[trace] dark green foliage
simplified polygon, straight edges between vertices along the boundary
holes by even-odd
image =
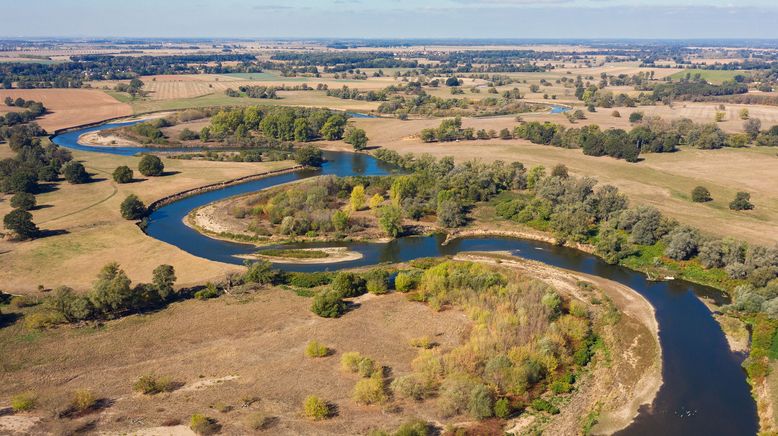
[[[691,196],[693,202],[707,202],[712,201],[711,195],[707,188],[700,186],[696,186],[692,191]]]
[[[160,158],[156,156],[147,154],[142,157],[138,167],[141,174],[145,176],[161,176],[164,171],[164,165]]]
[[[374,294],[383,294],[388,292],[390,275],[386,270],[380,268],[376,268],[369,271],[365,275],[367,291]]]
[[[381,228],[388,236],[397,237],[402,231],[402,213],[400,209],[394,206],[382,206],[378,211],[379,224]]]
[[[246,261],[245,264],[248,268],[242,278],[245,283],[255,283],[261,285],[265,285],[273,283],[276,279],[279,273],[273,269],[271,263],[265,260],[259,260],[257,261]]]
[[[311,145],[307,145],[297,149],[294,154],[294,160],[299,164],[304,166],[319,167],[323,164],[324,160],[322,151],[316,147]]]
[[[303,288],[312,288],[329,284],[332,280],[332,274],[328,272],[293,272],[289,273],[287,283],[293,286]]]
[[[35,208],[36,204],[36,200],[34,195],[30,193],[26,192],[18,192],[11,197],[10,203],[13,208],[24,210],[26,211]]]
[[[64,177],[69,183],[74,184],[81,184],[89,182],[91,179],[90,175],[87,173],[85,167],[79,162],[71,161],[64,166],[63,171]]]
[[[127,165],[118,166],[114,171],[112,175],[114,181],[121,184],[128,183],[132,182],[133,178],[133,171]]]
[[[25,239],[34,238],[39,232],[37,226],[33,223],[31,214],[24,210],[18,209],[14,209],[5,216],[3,221],[5,228],[13,232],[21,239]]]
[[[324,291],[315,296],[312,303],[311,310],[319,316],[327,318],[336,318],[341,316],[346,310],[346,304],[340,297],[339,293],[331,291]]]
[[[345,142],[352,145],[355,150],[362,150],[367,146],[368,140],[366,133],[363,129],[359,128],[351,128],[346,131],[344,138]]]
[[[531,404],[533,408],[539,411],[544,411],[549,413],[553,415],[560,413],[560,410],[555,406],[549,402],[545,400],[539,398],[534,400],[533,400]]]
[[[340,272],[336,274],[331,283],[331,287],[333,291],[338,293],[343,298],[350,298],[359,296],[367,292],[366,280],[357,274],[349,272]]]
[[[143,203],[136,195],[131,194],[120,204],[120,210],[122,217],[128,220],[139,220],[146,216],[147,212],[146,206]]]
[[[177,280],[174,267],[170,265],[165,264],[157,266],[153,271],[153,284],[159,296],[163,301],[173,294],[175,281]]]
[[[754,205],[750,201],[750,194],[747,192],[738,192],[734,200],[729,204],[729,209],[739,211],[746,210],[750,210],[754,208]]]

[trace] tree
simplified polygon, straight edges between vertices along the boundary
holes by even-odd
[[[122,217],[128,220],[137,220],[142,219],[146,215],[147,211],[146,207],[140,199],[134,194],[130,194],[120,205],[120,210]]]
[[[154,155],[144,155],[141,159],[140,163],[138,168],[141,174],[145,176],[161,176],[164,171],[164,165],[160,158]]]
[[[377,209],[377,213],[379,220],[379,225],[386,234],[392,237],[397,237],[402,231],[402,212],[397,206],[384,206]]]
[[[451,228],[463,226],[466,222],[464,210],[460,202],[452,198],[440,200],[438,202],[436,213],[437,219],[439,224],[444,227]]]
[[[133,171],[127,165],[123,165],[116,168],[112,174],[113,178],[116,182],[121,184],[128,183],[132,182],[133,178]]]
[[[629,117],[629,122],[632,123],[636,123],[642,121],[643,117],[643,113],[641,112],[632,112]]]
[[[266,285],[272,283],[276,276],[276,272],[272,269],[272,265],[269,261],[263,260],[256,261],[246,261],[245,265],[249,268],[243,276],[243,281],[247,283],[254,283],[262,285]]]
[[[86,171],[84,166],[79,162],[72,161],[64,166],[63,173],[65,178],[69,183],[74,184],[81,184],[89,182],[91,178],[89,174]]]
[[[684,226],[679,226],[669,233],[667,237],[667,246],[664,253],[669,257],[676,260],[686,260],[694,256],[697,252],[699,248],[699,244],[700,236],[698,231],[692,228]]]
[[[569,178],[569,175],[567,167],[563,164],[557,164],[552,168],[551,177],[558,177],[562,179],[566,179]]]
[[[161,264],[153,270],[153,283],[160,298],[164,301],[173,293],[175,281],[177,280],[174,267],[166,264]]]
[[[21,239],[27,239],[35,237],[38,233],[39,230],[32,220],[32,215],[27,211],[19,209],[14,209],[3,218],[5,228],[13,232]]]
[[[36,192],[38,187],[37,179],[36,175],[23,169],[17,169],[8,176],[2,179],[2,188],[5,193]]]
[[[336,318],[341,316],[346,310],[346,303],[341,298],[340,293],[333,291],[324,291],[319,293],[314,297],[311,308],[311,311],[322,317],[329,318]]]
[[[761,130],[761,120],[757,118],[750,118],[744,121],[743,126],[744,132],[748,135],[751,140],[754,140],[759,134]]]
[[[365,131],[360,128],[354,128],[352,127],[347,130],[345,134],[344,141],[347,143],[352,145],[355,150],[363,150],[366,146],[368,142],[368,138]]]
[[[364,208],[366,200],[365,190],[363,185],[356,185],[352,190],[350,198],[350,205],[353,211],[358,211]]]
[[[11,197],[10,203],[13,208],[19,209],[27,211],[33,209],[36,205],[36,200],[34,195],[30,193],[26,192],[18,192]]]
[[[708,189],[702,186],[698,186],[693,189],[691,194],[693,202],[707,202],[712,201],[711,195]]]
[[[367,293],[366,280],[357,274],[350,272],[339,272],[334,278],[331,283],[331,289],[343,298],[350,298],[359,296]]]
[[[120,268],[118,263],[113,262],[104,266],[101,270],[90,294],[89,299],[97,310],[106,314],[113,314],[127,309],[132,301],[131,282],[124,272]]]
[[[729,204],[729,209],[739,211],[746,210],[750,210],[754,208],[754,205],[750,201],[750,194],[747,192],[738,192],[736,195],[734,200]]]
[[[307,145],[297,149],[294,154],[294,158],[297,163],[304,166],[317,167],[321,167],[324,161],[323,154],[321,150],[311,145]]]
[[[445,85],[449,87],[453,87],[460,86],[460,82],[458,78],[454,76],[450,76],[452,77],[447,78],[445,82]]]
[[[377,193],[372,197],[370,198],[369,203],[368,205],[370,209],[375,209],[381,205],[384,201],[384,197]]]
[[[338,140],[342,138],[346,123],[346,119],[344,115],[335,114],[330,116],[321,128],[320,133],[323,138],[327,140]]]

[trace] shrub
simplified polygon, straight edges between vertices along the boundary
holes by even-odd
[[[263,430],[270,426],[271,421],[272,423],[272,418],[261,412],[256,412],[249,415],[246,419],[246,424],[250,429],[255,430]]]
[[[352,397],[356,403],[367,405],[378,404],[384,402],[386,398],[383,376],[380,372],[375,372],[371,377],[360,379],[355,386]]]
[[[27,211],[35,208],[36,204],[36,199],[34,195],[30,193],[26,192],[18,192],[11,197],[10,203],[11,207],[22,210]]]
[[[305,399],[304,406],[304,413],[307,418],[314,420],[320,420],[329,418],[331,413],[330,407],[327,402],[316,396],[310,395]]]
[[[215,284],[209,282],[204,289],[199,290],[194,293],[194,297],[199,300],[204,300],[218,297],[221,292]]]
[[[90,181],[90,175],[86,171],[84,166],[80,163],[75,161],[71,161],[66,164],[63,171],[64,176],[67,181],[72,184],[81,184],[86,183]]]
[[[435,344],[432,341],[429,336],[425,336],[421,337],[413,338],[409,341],[409,345],[413,347],[427,349],[433,348]]]
[[[66,320],[58,313],[51,310],[39,310],[24,316],[24,327],[30,330],[40,330],[53,327],[64,322]]]
[[[579,318],[588,318],[589,314],[588,310],[585,304],[577,300],[572,300],[570,304],[570,314]]]
[[[334,278],[331,283],[332,290],[338,293],[343,298],[349,298],[358,296],[367,293],[366,280],[357,274],[349,272],[339,272]]]
[[[729,204],[729,209],[739,211],[744,210],[750,210],[754,208],[754,205],[750,201],[750,194],[747,192],[738,192],[734,200]]]
[[[501,398],[495,402],[494,407],[494,414],[499,418],[503,419],[507,419],[512,413],[512,408],[510,402],[507,398]]]
[[[468,409],[471,416],[477,419],[484,419],[493,416],[493,401],[492,394],[485,385],[477,385],[471,390],[468,405]]]
[[[191,430],[197,434],[202,435],[208,435],[216,433],[219,429],[218,423],[216,420],[206,416],[198,413],[191,416],[189,426]]]
[[[140,199],[134,194],[130,194],[120,205],[120,211],[123,218],[129,220],[137,220],[142,219],[146,215],[147,211],[146,207]]]
[[[252,262],[248,261],[245,264],[248,268],[242,277],[244,282],[249,283],[254,283],[264,285],[272,283],[277,273],[272,269],[272,265],[269,261],[261,260]]]
[[[296,287],[305,288],[313,288],[331,283],[332,277],[331,273],[325,272],[313,272],[309,273],[301,272],[290,273],[289,284]]]
[[[350,372],[357,372],[359,368],[359,363],[362,361],[363,357],[359,352],[345,352],[341,357],[340,362],[342,370]]]
[[[392,436],[427,436],[433,434],[428,423],[422,420],[418,419],[414,419],[399,426]]]
[[[418,401],[423,400],[427,394],[427,390],[422,382],[417,376],[412,374],[395,378],[391,383],[390,388],[395,395],[399,397],[411,399]]]
[[[133,385],[133,390],[146,395],[153,395],[158,393],[171,391],[173,387],[172,381],[166,377],[159,377],[152,374],[148,374],[140,377]]]
[[[533,400],[531,404],[534,409],[538,411],[545,411],[553,415],[560,413],[560,410],[555,406],[549,402],[543,399],[538,398],[538,399]]]
[[[322,317],[329,318],[336,318],[341,316],[346,310],[346,304],[337,292],[329,291],[319,292],[314,298],[311,308],[313,312]]]
[[[72,395],[71,406],[73,410],[79,413],[82,413],[92,409],[96,406],[97,400],[91,390],[85,389],[75,391]]]
[[[11,398],[11,407],[14,412],[24,412],[34,410],[37,404],[37,397],[33,393],[29,392],[25,392],[17,395]]]
[[[712,201],[711,195],[708,189],[702,186],[696,186],[692,191],[691,196],[693,202],[707,202]]]
[[[371,358],[367,357],[363,357],[359,362],[357,371],[360,376],[364,378],[372,377],[375,374],[380,372],[380,368],[376,368],[376,364]]]
[[[322,344],[315,340],[311,340],[306,344],[305,355],[308,357],[316,358],[317,357],[327,357],[330,353],[330,349],[326,346]]]
[[[366,287],[368,292],[375,294],[384,294],[388,292],[390,274],[385,270],[377,268],[370,271],[366,274]]]
[[[401,272],[396,275],[395,281],[395,289],[401,292],[407,292],[413,290],[417,285],[417,277],[407,272]]]
[[[125,165],[117,167],[114,171],[112,175],[114,181],[121,184],[128,183],[132,182],[134,174],[132,169]]]
[[[161,176],[164,171],[164,165],[160,158],[156,156],[152,155],[144,155],[139,163],[139,167],[138,168],[140,173],[145,176]]]
[[[643,113],[641,112],[634,112],[630,114],[629,118],[629,122],[631,123],[635,123],[643,120]]]

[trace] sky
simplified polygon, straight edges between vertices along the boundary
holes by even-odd
[[[665,38],[676,39],[699,38],[778,38],[778,0],[390,0],[33,0],[0,0],[0,35],[7,37],[158,37],[289,38],[544,38]]]

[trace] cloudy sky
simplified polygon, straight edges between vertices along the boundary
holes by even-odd
[[[0,35],[9,37],[52,36],[219,37],[251,37],[456,38],[778,38],[778,0],[282,0],[0,0]]]

